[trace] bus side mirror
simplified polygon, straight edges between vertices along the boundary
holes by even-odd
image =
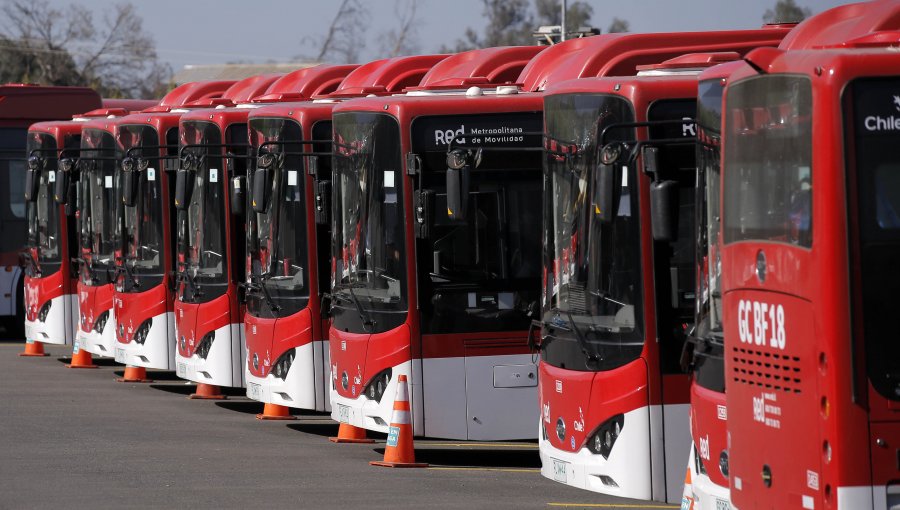
[[[654,241],[669,242],[674,242],[678,236],[678,181],[664,180],[651,183],[650,188],[650,197],[652,234]]]
[[[592,208],[598,220],[604,223],[611,223],[615,217],[614,204],[614,166],[602,163],[597,167],[592,199]]]
[[[243,216],[245,211],[245,198],[246,176],[235,176],[232,180],[230,199],[231,213],[236,216]]]
[[[592,209],[598,220],[604,223],[611,223],[616,216],[615,191],[615,167],[624,149],[623,145],[619,142],[612,142],[602,147],[599,154],[599,164],[597,168],[592,196]]]
[[[139,179],[139,175],[135,168],[136,164],[133,158],[126,158],[122,160],[122,200],[124,205],[128,207],[134,207],[136,204],[136,198]]]
[[[647,146],[642,149],[642,157],[644,172],[654,177],[654,181],[650,186],[651,226],[652,236],[655,241],[666,242],[674,242],[678,236],[678,185],[677,181],[659,179],[658,147]]]
[[[266,211],[270,199],[271,183],[271,170],[268,168],[257,168],[253,174],[252,183],[252,188],[251,203],[253,211],[258,213],[262,213]]]
[[[192,188],[192,180],[193,172],[185,169],[179,169],[176,171],[175,188],[175,205],[178,210],[186,210],[189,202]]]
[[[470,173],[472,168],[479,166],[481,159],[481,148],[472,156],[466,149],[454,149],[447,153],[447,172],[446,176],[447,210],[448,217],[452,220],[466,221],[467,210],[470,187]]]
[[[67,192],[68,196],[65,205],[65,216],[73,216],[78,209],[80,204],[78,198],[78,193],[77,184],[70,182],[68,188]]]
[[[329,225],[331,213],[331,181],[326,180],[316,182],[315,197],[315,223],[321,225]]]
[[[68,171],[58,170],[54,172],[50,171],[55,180],[54,185],[54,198],[57,204],[67,204],[69,197],[69,177],[70,173]]]
[[[40,176],[41,167],[43,166],[41,158],[34,156],[28,157],[27,164],[25,188],[25,200],[29,202],[36,202],[39,192]]]
[[[434,223],[435,197],[435,192],[429,189],[426,189],[415,192],[414,199],[414,226],[416,239],[430,239]]]

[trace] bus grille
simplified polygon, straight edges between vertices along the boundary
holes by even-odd
[[[744,348],[732,347],[732,374],[734,382],[763,388],[795,393],[800,393],[801,374],[800,357]]]

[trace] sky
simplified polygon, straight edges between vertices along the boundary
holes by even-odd
[[[338,9],[339,0],[133,0],[144,22],[144,29],[155,37],[158,57],[176,71],[186,64],[222,63],[232,61],[263,62],[267,61],[292,62],[297,55],[315,53],[303,39],[323,35]],[[585,0],[593,9],[592,24],[604,30],[615,16],[629,21],[632,32],[657,32],[743,29],[760,27],[764,11],[775,4],[775,0],[632,0],[627,2],[604,0]],[[417,36],[421,53],[437,52],[442,44],[451,45],[470,27],[481,33],[485,23],[482,0],[419,0]],[[363,0],[369,7],[371,19],[366,35],[367,43],[362,54],[365,61],[378,59],[379,36],[398,25],[398,7],[406,0]],[[116,4],[115,0],[48,0],[53,7],[62,8],[77,2],[96,12],[94,17],[101,20],[103,11]],[[846,2],[830,0],[797,0],[798,5],[809,8],[816,13]]]

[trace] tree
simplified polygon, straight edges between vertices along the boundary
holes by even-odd
[[[527,0],[482,0],[487,25],[481,37],[471,28],[467,29],[463,38],[458,40],[454,47],[442,47],[442,51],[452,51],[457,52],[486,47],[522,45],[533,44],[532,33],[534,26],[534,19],[530,11]]]
[[[310,58],[317,62],[356,63],[360,60],[361,50],[365,45],[365,34],[368,24],[369,15],[367,7],[359,0],[341,0],[336,13],[324,35],[317,37],[304,37],[303,42],[313,47],[318,47],[318,51],[313,55],[300,56],[300,58]]]
[[[110,97],[158,97],[167,90],[172,72],[169,66],[158,62],[153,37],[143,31],[142,20],[131,3],[117,4],[103,14],[101,25],[95,23],[93,13],[82,5],[68,5],[64,11],[50,7],[46,0],[6,0],[1,10],[5,18],[0,26],[0,40],[3,46],[0,58],[3,64],[2,77],[12,81],[27,81],[47,84],[93,86],[103,95]]]
[[[618,33],[629,32],[630,28],[630,23],[626,20],[614,17],[612,21],[607,29],[607,33]]]
[[[796,4],[794,0],[778,0],[773,9],[767,9],[763,16],[764,23],[786,23],[799,22],[810,16],[813,12],[807,7],[801,7]]]
[[[389,30],[383,33],[380,38],[381,56],[390,57],[415,54],[419,52],[418,35],[418,25],[419,19],[417,15],[418,0],[395,0],[395,10],[399,24],[398,28]]]
[[[566,16],[567,31],[571,32],[582,27],[590,26],[591,22],[590,19],[593,13],[592,6],[582,1],[567,3]],[[535,0],[535,6],[537,18],[536,26],[550,25],[551,26],[561,25],[562,21],[561,16],[561,4],[560,0]]]

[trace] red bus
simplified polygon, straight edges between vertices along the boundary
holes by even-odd
[[[309,96],[317,98],[312,101],[265,106],[251,112],[249,123],[251,145],[259,163],[273,157],[272,164],[265,169],[255,164],[247,181],[265,181],[265,187],[252,186],[263,195],[250,197],[256,205],[248,210],[246,226],[249,240],[248,257],[247,312],[244,325],[247,349],[246,372],[248,397],[270,404],[330,412],[329,389],[329,360],[325,337],[329,323],[321,318],[320,297],[329,289],[330,261],[330,232],[327,220],[328,208],[319,205],[319,200],[327,201],[327,188],[331,179],[331,151],[332,111],[335,105],[348,99],[373,94],[381,96],[399,93],[406,88],[417,85],[437,70],[457,60],[456,56],[428,55],[380,60],[360,66],[329,90],[324,89]]]
[[[113,356],[117,354],[116,330],[121,323],[123,330],[142,324],[147,320],[156,322],[158,328],[149,328],[139,345],[148,346],[147,350],[137,349],[136,356],[128,359],[129,346],[119,345],[120,362],[139,367],[168,357],[174,343],[174,276],[174,215],[172,211],[174,179],[172,175],[177,157],[178,121],[182,113],[191,108],[207,108],[222,101],[221,96],[234,81],[210,81],[184,84],[171,91],[157,105],[137,113],[116,119],[111,125],[124,157],[119,166],[118,193],[123,199],[122,215],[117,219],[120,237],[112,316],[106,319],[113,327],[107,328],[87,318],[82,325],[82,331],[102,331],[104,335],[101,341],[85,349],[95,354]]]
[[[63,191],[55,186],[59,175],[60,161],[66,161],[68,165],[77,160],[80,154],[82,126],[90,119],[109,118],[111,114],[122,114],[122,110],[97,109],[77,116],[73,120],[36,123],[29,130],[29,160],[31,165],[46,169],[46,178],[40,182],[35,222],[31,229],[33,239],[39,243],[38,256],[50,262],[46,276],[31,279],[28,286],[29,292],[36,293],[35,301],[40,302],[62,296],[67,296],[58,305],[61,314],[58,320],[45,320],[43,333],[62,338],[74,338],[75,350],[82,348],[93,354],[96,350],[95,345],[104,332],[104,328],[94,328],[94,316],[80,313],[78,288],[79,268],[69,262],[80,260],[79,237],[76,229],[77,221],[73,214],[76,204],[74,198],[74,185],[56,200],[56,195]],[[57,235],[49,236],[46,232],[55,230]],[[96,352],[109,356],[110,352]],[[108,337],[112,335],[110,327]]]
[[[0,180],[0,194],[8,197],[7,205],[0,209],[0,230],[3,234],[0,244],[0,321],[9,338],[25,338],[29,342],[73,343],[71,332],[67,336],[64,330],[46,329],[52,305],[47,304],[51,297],[40,298],[37,291],[42,275],[52,279],[61,266],[67,255],[59,252],[59,244],[64,226],[60,225],[59,211],[52,199],[52,190],[40,198],[50,178],[51,168],[37,168],[32,172],[27,171],[28,152],[37,148],[36,156],[50,156],[50,162],[56,155],[26,134],[30,125],[37,122],[70,119],[73,115],[101,107],[101,99],[94,90],[78,87],[50,87],[22,84],[0,84],[0,170],[4,175]],[[65,292],[66,280],[57,276],[52,292],[58,298],[64,294],[71,295],[71,291]],[[60,327],[65,316],[65,301],[71,298],[56,299]],[[34,190],[26,190],[26,176],[32,175]],[[29,293],[25,292],[25,280],[33,283]],[[42,321],[38,320],[38,313],[46,307]],[[48,250],[44,256],[41,251],[42,246]],[[31,314],[26,313],[29,308],[33,309]],[[21,252],[21,268],[18,261]]]
[[[334,84],[338,76],[346,75],[352,68],[342,66],[332,70],[302,71],[270,82],[267,88],[234,107],[192,112],[181,117],[179,151],[181,164],[176,185],[176,206],[179,211],[178,248],[179,280],[176,305],[176,373],[180,377],[209,386],[243,387],[247,354],[243,325],[245,306],[239,298],[239,287],[247,281],[247,246],[244,223],[235,213],[241,207],[231,203],[232,178],[246,175],[250,159],[248,125],[249,113],[265,103],[251,103],[251,99],[261,96],[263,101],[290,100],[305,92]]]
[[[133,172],[139,172],[138,179],[133,179],[127,194],[136,199],[141,186],[149,181],[149,161],[136,161],[136,152],[157,151],[166,162],[162,177],[166,184],[159,197],[162,209],[152,213],[151,204],[134,201],[132,206],[126,206],[122,219],[125,238],[123,245],[125,256],[120,259],[119,281],[115,299],[116,327],[115,357],[117,362],[135,367],[174,370],[176,337],[175,298],[177,282],[176,244],[177,216],[172,206],[175,202],[175,170],[178,158],[179,120],[190,111],[235,105],[262,93],[279,75],[270,75],[265,77],[254,77],[236,82],[209,82],[177,89],[157,108],[151,109],[143,119],[140,115],[131,117],[117,127],[120,137],[133,147],[129,154],[123,153],[130,161],[122,161]],[[147,131],[150,148],[135,149],[135,135],[139,126],[156,126],[156,137]],[[141,232],[136,220],[143,215],[141,223],[147,230]],[[142,236],[152,244],[144,248],[140,241]],[[160,273],[163,267],[169,268],[164,275]],[[161,238],[154,233],[163,232]],[[140,139],[141,144],[149,143]]]
[[[540,201],[542,179],[540,158],[543,104],[541,90],[556,80],[614,73],[633,74],[635,65],[663,60],[684,52],[661,34],[615,35],[572,40],[549,48],[535,56],[514,82],[520,85],[462,88],[431,94],[410,94],[388,98],[351,100],[334,108],[333,211],[332,325],[329,336],[332,379],[332,417],[338,421],[371,430],[387,431],[397,377],[404,374],[409,378],[414,432],[421,436],[492,440],[534,437],[537,372],[526,341],[530,321],[536,314],[540,296],[540,212],[533,206]],[[704,34],[689,34],[691,47],[711,44],[715,37]],[[729,35],[715,42],[726,48],[740,39]]]
[[[890,336],[889,320],[900,284],[890,267],[898,253],[898,186],[892,152],[898,140],[898,56],[895,50],[898,31],[879,31],[840,43],[836,49],[753,52],[746,57],[750,66],[731,75],[725,98],[722,235],[722,282],[724,329],[726,337],[726,366],[731,498],[737,508],[896,508],[900,503],[898,452],[900,437],[897,373],[900,354]]]
[[[698,243],[696,259],[697,285],[694,330],[684,361],[690,363],[692,372],[691,407],[692,454],[690,465],[693,508],[714,510],[725,506],[729,499],[729,452],[727,446],[727,411],[725,390],[726,384],[724,355],[727,345],[722,325],[722,283],[720,179],[722,140],[722,104],[729,75],[746,64],[742,61],[715,67],[701,74],[698,97],[698,119],[697,238]],[[810,49],[851,39],[888,28],[898,7],[897,3],[872,2],[845,5],[826,11],[806,20],[788,34],[778,47],[785,50]]]
[[[243,386],[243,368],[240,364],[246,359],[246,348],[237,339],[241,332],[236,330],[216,332],[204,329],[208,325],[182,322],[179,328],[179,335],[176,371],[180,376],[202,384],[234,386]],[[304,99],[322,90],[328,91],[338,84],[342,78],[357,66],[317,66],[291,72],[275,80],[263,93],[242,103],[244,115],[266,103]],[[235,227],[235,242],[244,245],[244,238],[236,232],[243,232],[239,221],[232,220],[231,215],[244,210],[243,202],[228,208],[234,212],[222,219]],[[242,264],[240,271],[234,276],[241,284],[246,273]],[[209,337],[206,344],[195,342],[196,336]],[[239,176],[242,181],[246,178],[236,171],[232,177]],[[245,160],[239,163],[245,169],[247,164]],[[233,251],[230,256],[237,256],[238,251]],[[200,328],[202,333],[195,333],[195,328]],[[209,147],[220,151],[221,147]],[[179,309],[186,309],[183,303]],[[181,344],[182,336],[186,343]]]
[[[542,473],[549,478],[588,490],[635,498],[680,502],[685,460],[689,452],[689,377],[679,362],[694,310],[694,247],[695,123],[697,76],[700,70],[760,46],[776,46],[788,31],[784,28],[767,28],[762,30],[731,33],[731,53],[687,54],[641,72],[638,77],[570,81],[547,90],[545,101],[546,158],[543,313],[541,319],[540,362],[541,441]],[[657,234],[651,220],[651,202],[660,196],[669,209],[666,218],[678,220]],[[669,34],[673,43],[696,40],[694,34]],[[712,43],[719,34],[707,33]]]

